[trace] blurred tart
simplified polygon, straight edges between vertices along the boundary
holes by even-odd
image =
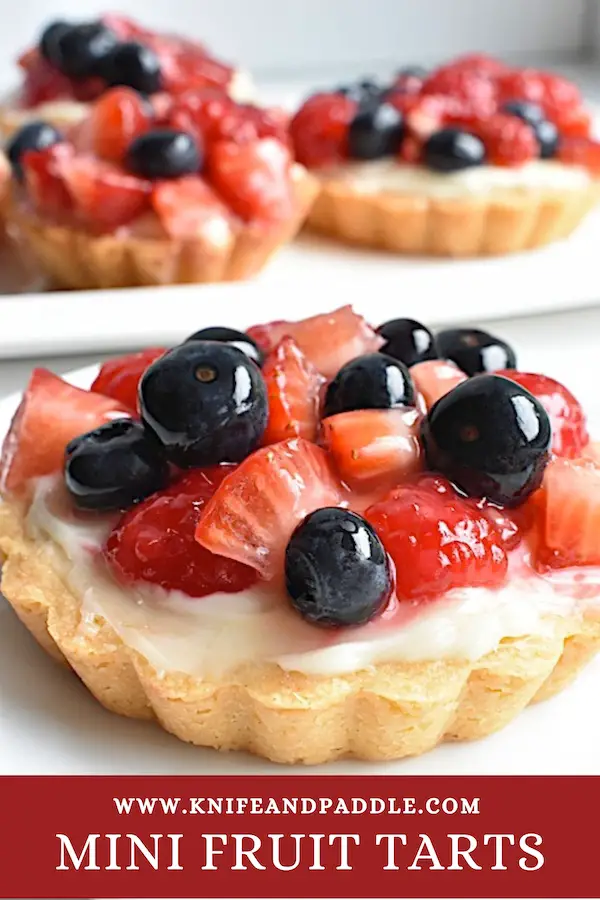
[[[570,235],[600,198],[600,144],[591,138],[591,117],[576,85],[557,75],[532,69],[514,69],[488,57],[477,55],[460,58],[430,73],[413,69],[401,71],[390,85],[367,81],[310,97],[297,112],[290,125],[297,158],[319,176],[322,190],[307,222],[311,228],[350,243],[402,253],[460,257],[503,254],[535,248]]]

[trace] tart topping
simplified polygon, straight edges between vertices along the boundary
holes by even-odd
[[[194,341],[213,341],[225,343],[234,347],[243,352],[250,359],[260,367],[264,364],[264,355],[259,347],[256,343],[248,334],[226,327],[217,326],[204,328],[188,337],[185,342]]]
[[[541,403],[529,392],[508,378],[483,373],[459,385],[443,397],[432,407],[423,425],[422,435],[427,465],[431,470],[441,472],[469,496],[484,497],[491,501],[508,506],[519,505],[540,486],[548,459],[551,436],[550,420]]]
[[[363,106],[359,107],[358,112],[350,124],[348,132],[348,151],[351,159],[371,160],[394,154],[398,151],[404,134],[404,120],[401,112],[391,104],[375,100]]]
[[[168,129],[156,129],[138,137],[130,144],[126,156],[126,165],[135,174],[148,179],[171,179],[198,172],[201,166],[201,151],[196,140],[189,133]]]
[[[600,565],[600,545],[598,538],[600,527],[600,469],[591,462],[580,460],[575,461],[556,459],[548,465],[540,501],[536,506],[540,522],[541,538],[536,554],[538,565],[556,568],[586,565]]]
[[[117,400],[133,412],[137,411],[139,382],[146,369],[167,352],[167,348],[149,348],[139,352],[111,359],[104,363],[92,385],[90,390],[95,393],[99,393]]]
[[[71,27],[65,21],[56,21],[49,24],[44,30],[41,35],[39,43],[39,49],[42,56],[51,64],[59,67],[61,62],[61,56],[59,48],[59,41]]]
[[[102,73],[109,87],[121,85],[130,87],[144,94],[150,95],[159,92],[162,88],[162,81],[160,61],[156,53],[152,48],[135,41],[130,41],[116,45],[104,61]]]
[[[425,326],[414,320],[406,318],[402,318],[386,322],[377,329],[377,333],[387,341],[381,348],[381,352],[400,361],[409,367],[426,360],[434,359],[438,356],[434,336]]]
[[[102,76],[106,59],[117,45],[117,35],[101,21],[92,23],[76,25],[63,29],[61,33],[56,35],[56,40],[54,44],[55,58],[54,62],[62,73],[72,78],[85,78],[93,76]]]
[[[422,158],[424,163],[431,169],[442,172],[452,172],[483,164],[486,159],[486,152],[484,143],[473,134],[454,128],[447,128],[436,132],[429,137],[424,146]]]
[[[431,408],[438,400],[458,385],[467,380],[467,375],[453,363],[438,359],[424,361],[413,366],[410,373],[418,394],[423,400],[427,408]]]
[[[352,360],[343,366],[327,387],[324,404],[324,415],[329,416],[353,410],[370,409],[387,409],[400,406],[413,406],[415,402],[414,387],[407,367],[399,361],[382,353],[372,353]]]
[[[262,441],[265,445],[275,443],[294,437],[299,437],[316,442],[319,425],[319,407],[321,388],[325,380],[305,356],[292,338],[284,338],[267,359],[263,371],[266,384],[268,401],[268,422]]]
[[[134,139],[147,132],[152,127],[152,111],[147,102],[138,92],[127,87],[121,87],[107,92],[94,104],[77,140],[78,149],[91,151],[102,159],[119,164],[124,162],[128,148]]]
[[[76,506],[82,509],[108,511],[127,508],[167,485],[168,467],[159,445],[140,423],[128,419],[118,419],[74,439],[67,445],[65,452],[65,485]]]
[[[53,126],[41,121],[35,121],[27,124],[12,137],[7,146],[6,153],[14,175],[18,180],[22,180],[24,176],[22,164],[23,155],[29,151],[39,151],[62,142],[64,139],[60,132]]]
[[[242,460],[257,446],[263,434],[267,419],[267,398],[264,380],[258,367],[240,350],[227,344],[210,341],[192,341],[178,347],[163,356],[146,371],[140,383],[140,409],[142,420],[163,446],[169,460],[182,468],[201,467]]]
[[[453,362],[469,376],[485,372],[492,372],[503,369],[516,369],[517,365],[515,353],[508,344],[488,333],[480,330],[463,328],[446,330],[437,334],[436,339],[439,356]]]
[[[285,576],[287,590],[292,604],[304,619],[316,625],[327,627],[361,625],[372,619],[386,607],[392,591],[392,577],[389,559],[380,539],[367,521],[355,513],[337,508],[322,508],[312,513],[294,530],[285,552]]]

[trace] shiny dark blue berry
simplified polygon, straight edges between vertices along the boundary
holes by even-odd
[[[10,140],[6,148],[6,153],[14,174],[18,180],[22,180],[23,176],[21,161],[24,153],[28,151],[36,151],[41,150],[63,141],[64,139],[60,132],[51,124],[41,121],[33,121],[22,127]]]
[[[403,363],[382,353],[372,353],[353,359],[342,368],[328,386],[326,393],[323,412],[324,417],[348,411],[364,409],[387,409],[400,406],[413,406],[415,401],[415,391],[408,369]]]
[[[64,475],[66,488],[76,505],[83,509],[104,511],[126,509],[166,486],[169,472],[167,463],[160,447],[153,436],[149,434],[140,423],[130,419],[117,419],[74,439],[66,446]]]
[[[540,148],[540,157],[543,159],[550,159],[555,156],[559,146],[560,140],[560,135],[557,126],[551,122],[546,120],[541,122],[534,127],[534,132]]]
[[[214,341],[226,343],[239,349],[259,366],[262,366],[264,359],[264,354],[256,342],[245,333],[226,327],[208,327],[196,332],[186,339],[186,342],[191,341]]]
[[[453,362],[463,371],[470,376],[480,373],[491,372],[506,369],[517,369],[517,361],[515,352],[506,342],[482,330],[462,328],[442,331],[436,335],[436,343],[439,357]]]
[[[114,49],[118,42],[116,34],[108,27],[101,22],[94,22],[85,24],[71,26],[57,38],[55,47],[56,57],[55,63],[65,75],[76,79],[102,75],[104,65],[107,57]]]
[[[67,22],[59,20],[51,23],[45,28],[40,37],[39,44],[39,50],[42,56],[49,62],[56,67],[60,67],[61,59],[58,43],[59,39],[63,37],[71,27]]]
[[[126,165],[129,170],[138,175],[150,179],[169,179],[199,172],[202,162],[200,149],[194,137],[186,132],[169,129],[156,129],[138,137],[129,146],[126,156]]]
[[[208,466],[220,463],[241,461],[257,446],[265,429],[267,418],[267,397],[265,383],[259,368],[241,350],[226,343],[210,341],[189,341],[170,351],[149,367],[142,378],[139,391],[140,409],[143,422],[157,437],[170,461],[183,468]]]
[[[348,152],[351,159],[372,160],[397,153],[404,135],[404,119],[402,113],[389,103],[376,101],[359,107],[358,111],[351,123],[348,132]]]
[[[537,125],[544,120],[544,113],[542,109],[539,105],[532,102],[520,100],[511,100],[503,104],[500,111],[515,116],[533,126]]]
[[[436,132],[425,142],[422,153],[422,161],[428,167],[436,171],[448,173],[483,164],[486,156],[483,142],[477,137],[465,131],[453,128],[447,128]]]
[[[158,56],[154,50],[138,42],[131,41],[118,44],[107,57],[104,64],[102,75],[110,86],[128,86],[142,93],[150,95],[161,90],[162,86],[162,76],[160,62]]]
[[[504,377],[492,374],[482,374],[463,382],[440,399],[431,409],[422,426],[422,437],[427,467],[444,475],[469,496],[487,498],[493,502],[511,507],[523,503],[531,493],[540,486],[549,456],[551,429],[549,418],[541,403],[524,388]]]
[[[389,559],[379,538],[370,524],[356,513],[338,508],[323,508],[312,513],[296,528],[287,546],[285,557],[285,575],[287,591],[293,606],[306,621],[319,626],[330,627],[361,625],[372,619],[385,608],[392,590],[392,581]]]
[[[434,359],[438,356],[434,337],[430,331],[422,324],[414,320],[406,318],[400,318],[382,324],[376,331],[386,340],[385,345],[380,348],[380,352],[392,357],[402,362],[407,366],[411,366],[422,361]]]

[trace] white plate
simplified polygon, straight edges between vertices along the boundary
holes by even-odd
[[[32,639],[2,598],[0,602],[0,774],[182,774],[287,773],[291,770],[242,754],[222,754],[185,745],[153,725],[122,719],[101,709],[73,674],[51,661]],[[446,744],[419,758],[382,765],[347,762],[312,768],[293,768],[297,773],[431,774],[600,774],[600,718],[597,714],[600,660],[591,664],[574,685],[554,699],[526,710],[505,730],[482,741],[469,744]],[[593,382],[586,376],[568,382],[592,411],[597,434],[600,427],[600,403]],[[555,346],[528,352],[517,344],[524,369],[553,372],[551,364]],[[584,373],[577,352],[562,352],[557,378],[568,378],[569,371]],[[19,400],[15,395],[0,403],[0,434],[4,434]],[[89,368],[72,373],[69,379],[83,387],[89,385],[95,369]]]

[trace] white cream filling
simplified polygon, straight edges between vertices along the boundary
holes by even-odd
[[[585,187],[592,181],[589,172],[583,167],[573,166],[550,160],[541,160],[514,167],[492,166],[475,166],[458,172],[445,174],[428,169],[424,166],[405,164],[392,159],[370,162],[350,163],[325,172],[326,176],[342,180],[353,188],[357,193],[366,195],[382,193],[419,195],[430,197],[457,197],[488,194],[509,189],[526,190],[530,189],[555,190],[577,190]]]
[[[262,585],[236,594],[218,594],[198,599],[150,585],[123,589],[94,558],[112,525],[112,518],[92,517],[82,521],[68,520],[53,513],[48,500],[56,483],[51,478],[40,481],[28,518],[28,528],[34,537],[48,536],[61,547],[69,562],[65,578],[82,603],[81,629],[89,632],[98,629],[98,616],[107,621],[126,644],[139,652],[159,671],[180,671],[198,677],[217,677],[242,664],[273,662],[288,670],[323,676],[343,675],[381,663],[441,659],[475,659],[495,649],[503,638],[547,633],[552,627],[547,618],[552,614],[568,615],[575,612],[579,603],[567,592],[556,592],[546,580],[516,571],[502,589],[471,588],[449,592],[444,598],[417,607],[401,603],[389,618],[385,616],[361,628],[328,632],[306,623],[293,611],[282,591]],[[589,583],[600,585],[600,571],[594,569],[584,575]]]

